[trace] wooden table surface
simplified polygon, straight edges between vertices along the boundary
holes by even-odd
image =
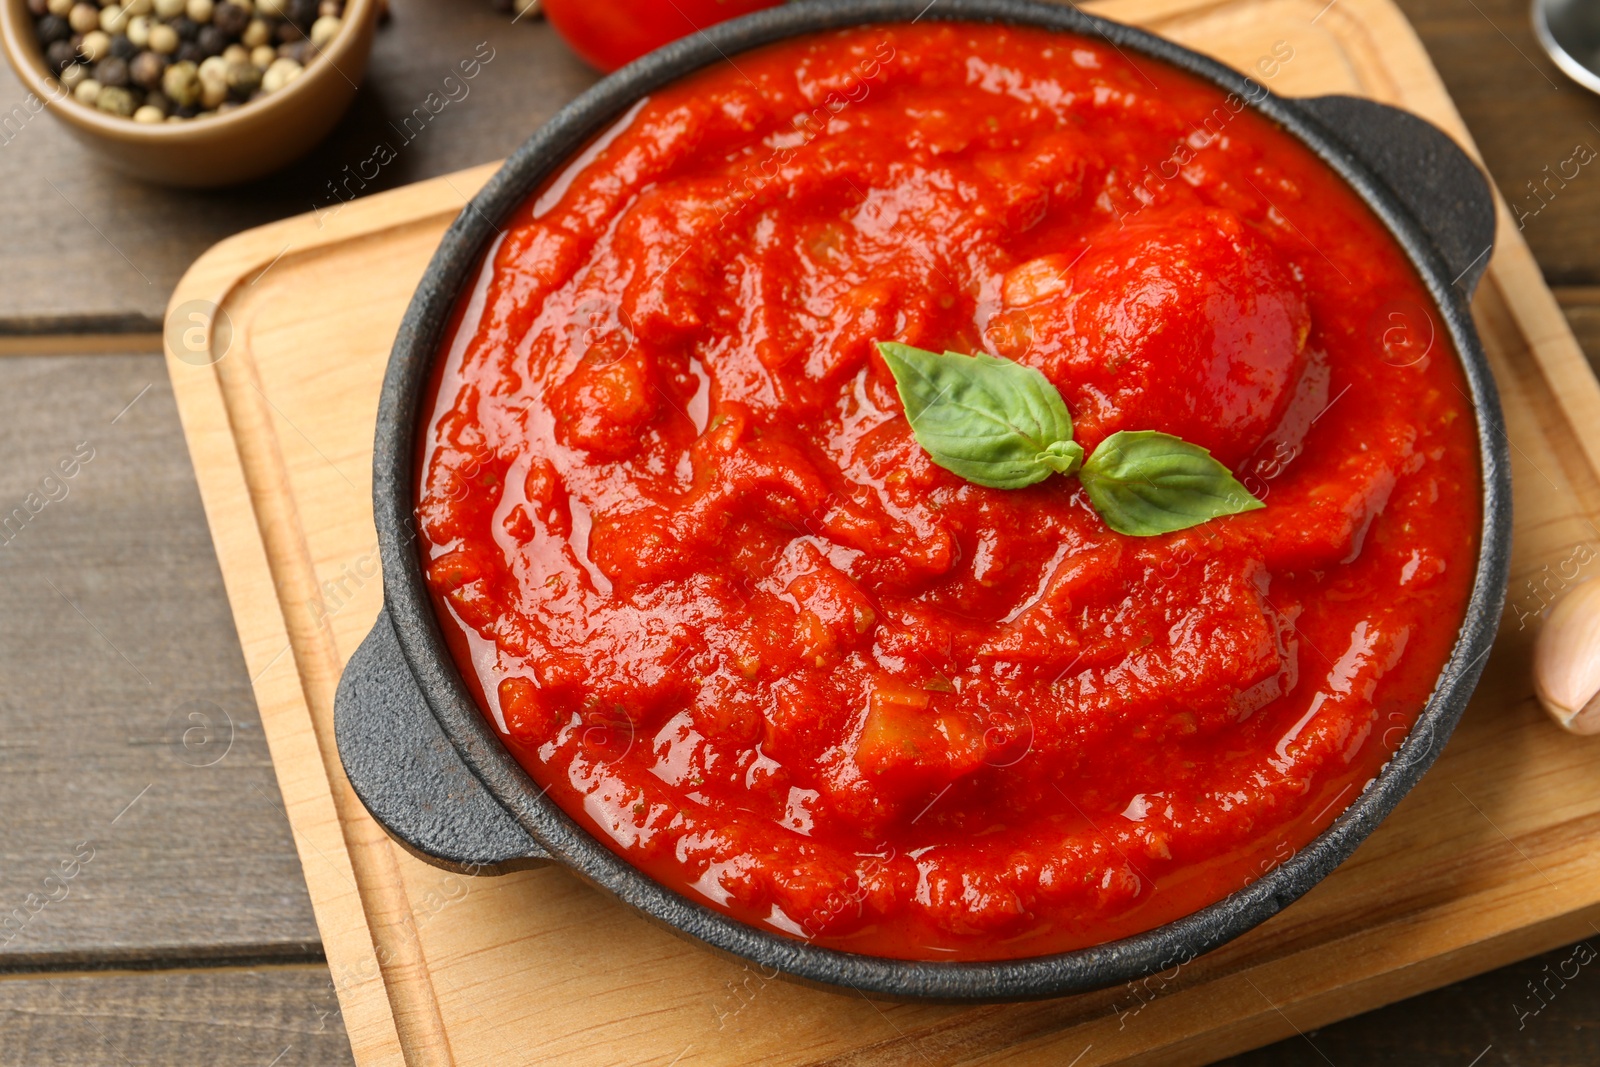
[[[338,206],[334,187],[457,63],[487,41],[495,53],[464,99],[449,104],[367,187],[374,192],[502,156],[592,79],[541,23],[493,14],[486,0],[394,0],[394,19],[380,31],[367,83],[333,137],[285,173],[226,193],[175,193],[125,180],[95,164],[46,114],[0,125],[0,514],[36,495],[46,503],[19,531],[0,531],[0,1065],[107,1064],[329,1065],[350,1061],[338,1008],[273,776],[161,358],[158,338],[168,294],[188,263],[223,236],[279,217]],[[1582,145],[1600,149],[1600,100],[1566,81],[1535,45],[1524,0],[1399,0],[1421,34],[1593,363],[1600,359],[1600,167],[1532,192]],[[1551,974],[1595,954],[1577,945],[1235,1059],[1238,1065],[1360,1064],[1563,1065],[1594,1061],[1600,1042],[1600,977],[1551,984]],[[0,69],[0,120],[25,98],[11,72]],[[72,477],[59,476],[60,461],[77,456]]]

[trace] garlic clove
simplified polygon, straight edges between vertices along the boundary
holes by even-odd
[[[1536,695],[1547,713],[1566,730],[1579,734],[1600,734],[1600,581],[1588,580],[1574,587],[1558,601],[1545,621],[1534,646],[1533,672]]]

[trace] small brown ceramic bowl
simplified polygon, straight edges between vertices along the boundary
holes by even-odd
[[[48,70],[25,0],[0,0],[0,42],[16,74],[33,97],[27,105],[36,111],[40,102],[82,143],[113,166],[133,176],[172,186],[213,187],[239,183],[275,171],[300,157],[329,132],[347,109],[365,72],[381,0],[347,0],[343,28],[295,80],[276,92],[221,115],[187,121],[145,125],[76,102]]]

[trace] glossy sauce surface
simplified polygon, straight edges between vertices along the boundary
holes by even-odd
[[[453,649],[507,746],[557,803],[610,847],[666,885],[752,923],[849,951],[929,960],[1019,957],[1094,944],[1183,916],[1274,868],[1334,819],[1389,757],[1422,707],[1455,640],[1476,564],[1480,489],[1472,412],[1449,340],[1406,258],[1364,204],[1304,148],[1232,96],[1099,41],[1024,29],[932,23],[855,29],[772,46],[679,82],[638,105],[509,220],[446,339],[424,440],[417,508],[427,572]],[[936,466],[914,441],[875,341],[1007,356],[1039,369],[1063,392],[1086,450],[1117,429],[1159,429],[1209,447],[1267,507],[1175,534],[1135,539],[1107,530],[1074,480],[1058,477],[1016,492],[979,488]]]

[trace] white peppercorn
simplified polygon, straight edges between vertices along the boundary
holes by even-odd
[[[110,36],[104,32],[97,29],[84,35],[78,49],[79,54],[92,64],[110,53]]]
[[[202,107],[209,109],[214,108],[227,98],[229,90],[227,79],[227,63],[219,57],[209,57],[199,65],[198,72],[201,83],[200,103]]]
[[[249,64],[249,49],[238,43],[228,45],[221,54],[223,59],[230,64]]]
[[[312,45],[319,50],[325,48],[330,41],[337,35],[342,27],[342,20],[337,16],[325,15],[318,18],[311,27],[309,36]]]
[[[163,122],[166,117],[160,108],[145,103],[135,110],[132,117],[135,122],[146,124],[154,124]]]
[[[151,26],[149,30],[147,44],[150,50],[160,55],[170,55],[176,52],[180,42],[177,32],[170,26],[163,23],[158,23]]]
[[[73,5],[66,17],[69,25],[74,32],[82,34],[87,33],[99,27],[100,21],[100,11],[92,5],[87,3],[78,3]]]
[[[156,14],[163,19],[172,19],[183,13],[186,7],[186,0],[153,0],[153,7]]]
[[[267,68],[262,77],[261,90],[265,93],[277,92],[299,76],[303,69],[300,64],[291,59],[280,58],[273,61]]]
[[[59,75],[59,80],[64,88],[70,92],[89,76],[88,68],[82,64],[74,63],[65,68]]]
[[[148,16],[152,14],[154,9],[153,0],[124,0],[122,5],[130,16]]]
[[[151,24],[148,17],[143,15],[137,15],[130,18],[125,32],[129,40],[136,48],[141,49],[148,47]]]
[[[80,81],[73,91],[74,100],[87,106],[93,106],[101,90],[101,85],[90,77]]]
[[[268,44],[271,38],[271,31],[264,20],[257,18],[249,23],[241,36],[241,43],[245,46],[252,49]]]
[[[206,24],[211,21],[214,9],[213,0],[187,0],[185,10],[187,17],[200,24]]]
[[[49,14],[64,18],[68,16],[75,5],[76,0],[48,0],[47,9]]]
[[[110,36],[122,33],[130,16],[119,6],[110,6],[100,10],[98,17],[99,28]]]
[[[269,45],[263,44],[252,49],[250,56],[250,60],[252,64],[263,71],[268,67],[278,58],[276,50]]]

